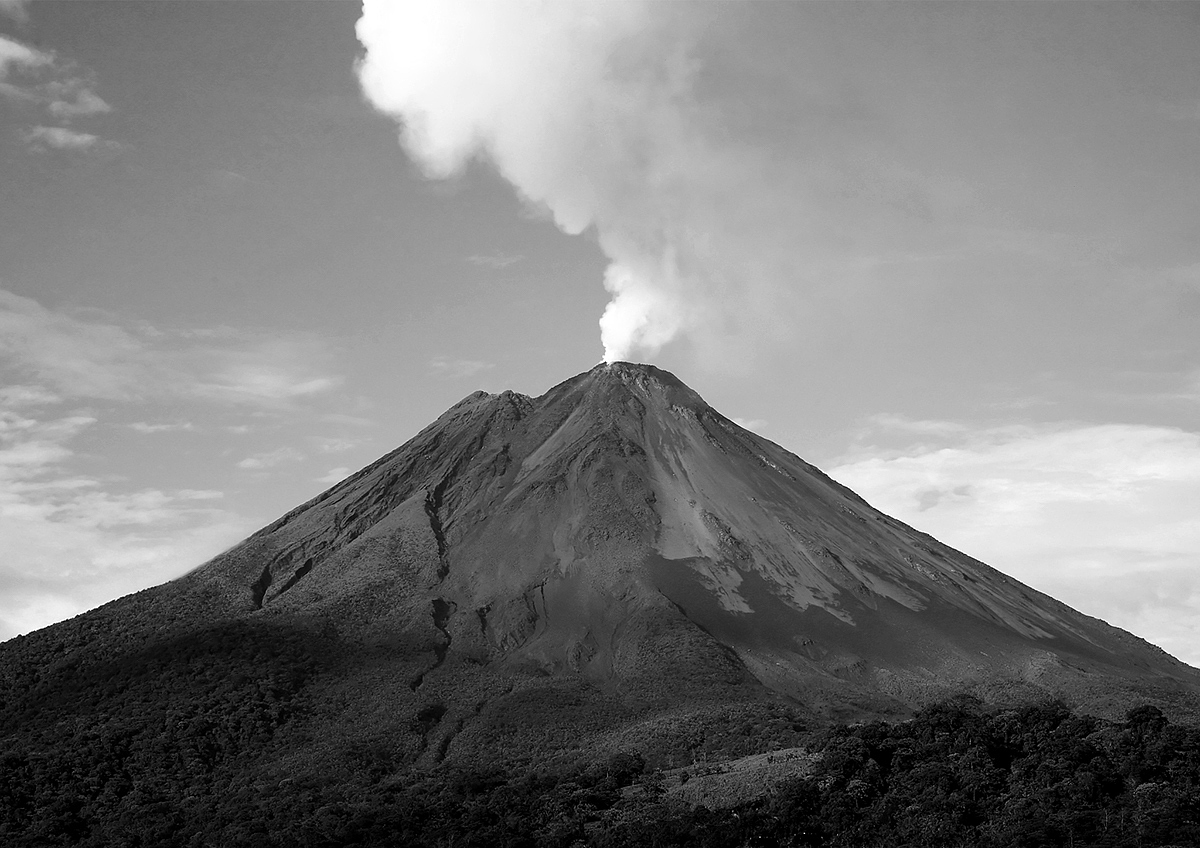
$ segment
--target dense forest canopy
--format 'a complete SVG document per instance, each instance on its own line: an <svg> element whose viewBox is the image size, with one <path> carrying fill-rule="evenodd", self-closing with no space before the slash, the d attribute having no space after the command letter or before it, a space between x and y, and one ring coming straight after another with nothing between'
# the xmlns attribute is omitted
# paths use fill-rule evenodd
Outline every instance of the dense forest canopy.
<svg viewBox="0 0 1200 848"><path fill-rule="evenodd" d="M214 682L211 696L183 715L76 715L78 732L69 745L35 732L0 742L0 842L6 845L157 846L161 845L390 846L551 848L641 846L988 846L1016 848L1047 846L1180 846L1200 844L1200 728L1171 723L1152 705L1133 709L1122 723L1075 714L1059 701L997 710L965 697L925 707L907 722L846 725L808 732L804 744L816 754L812 768L750 802L715 810L684 803L664 792L664 773L635 750L551 770L437 768L423 772L402 766L385 745L349 750L326 770L268 782L237 766L291 719L292 697L300 678L256 680L246 677ZM753 745L765 751L795 742L794 728L777 722L757 725ZM675 781L723 768L712 760L690 766ZM140 732L149 717L161 722L162 734Z"/></svg>

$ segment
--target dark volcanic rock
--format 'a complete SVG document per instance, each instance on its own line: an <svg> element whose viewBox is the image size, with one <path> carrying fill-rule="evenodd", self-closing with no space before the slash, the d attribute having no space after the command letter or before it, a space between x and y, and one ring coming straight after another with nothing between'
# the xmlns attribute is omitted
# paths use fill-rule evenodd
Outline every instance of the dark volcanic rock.
<svg viewBox="0 0 1200 848"><path fill-rule="evenodd" d="M598 366L533 399L512 392L471 394L404 445L185 577L0 646L0 725L10 737L73 739L94 723L121 720L134 741L189 720L199 702L231 722L209 759L239 773L284 776L343 762L349 750L384 769L445 762L530 761L626 746L666 754L695 746L695 731L720 735L733 714L772 716L781 704L817 719L902 715L918 704L965 690L994 703L1056 695L1088 711L1113 716L1146 699L1177 715L1194 715L1200 673L1136 637L1073 610L883 514L788 451L733 424L672 375L649 366L618 363Z"/></svg>

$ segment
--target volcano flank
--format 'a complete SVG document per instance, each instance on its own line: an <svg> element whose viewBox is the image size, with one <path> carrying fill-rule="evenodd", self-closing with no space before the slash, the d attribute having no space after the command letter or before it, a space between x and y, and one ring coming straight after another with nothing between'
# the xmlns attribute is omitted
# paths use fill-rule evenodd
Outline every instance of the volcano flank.
<svg viewBox="0 0 1200 848"><path fill-rule="evenodd" d="M511 392L470 394L404 445L185 576L0 646L0 724L9 738L86 747L115 734L123 746L176 758L181 782L217 762L244 780L284 779L326 768L424 769L444 763L532 763L629 748L666 760L736 733L739 717L807 722L905 716L921 704L963 692L1000 705L1056 697L1087 712L1111 717L1147 700L1176 715L1195 715L1200 673L1140 639L1072 609L881 513L795 455L722 417L676 377L655 367L618 362L598 366L533 398ZM203 720L210 746L196 751L179 742L181 731Z"/></svg>

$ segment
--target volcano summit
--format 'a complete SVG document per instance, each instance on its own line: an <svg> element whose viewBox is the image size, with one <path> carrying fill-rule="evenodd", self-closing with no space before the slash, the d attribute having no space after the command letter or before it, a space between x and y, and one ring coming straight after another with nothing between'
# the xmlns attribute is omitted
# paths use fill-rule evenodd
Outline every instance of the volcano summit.
<svg viewBox="0 0 1200 848"><path fill-rule="evenodd" d="M418 769L445 763L528 763L629 748L667 759L697 746L696 733L721 736L738 716L799 716L808 723L873 716L898 717L931 700L966 692L993 704L1057 697L1088 712L1111 716L1147 700L1176 715L1195 715L1200 673L1140 639L1090 618L887 516L794 455L728 420L669 372L621 362L598 366L533 398L508 391L468 395L410 441L184 577L0 646L0 723L9 739L70 752L109 742L175 759L181 782L219 760L243 780L275 779L363 762ZM179 740L203 721L201 750Z"/></svg>
<svg viewBox="0 0 1200 848"><path fill-rule="evenodd" d="M698 690L714 695L763 687L819 710L897 710L939 695L971 690L987 699L1022 697L1040 688L1104 712L1120 693L1196 680L1195 671L1129 634L1093 620L880 513L798 457L732 423L671 374L649 366L616 363L598 366L534 399L510 392L470 394L409 443L266 528L183 581L258 619L322 618L347 635L426 647L437 659L419 675L470 667L505 674L563 677L650 704Z"/></svg>

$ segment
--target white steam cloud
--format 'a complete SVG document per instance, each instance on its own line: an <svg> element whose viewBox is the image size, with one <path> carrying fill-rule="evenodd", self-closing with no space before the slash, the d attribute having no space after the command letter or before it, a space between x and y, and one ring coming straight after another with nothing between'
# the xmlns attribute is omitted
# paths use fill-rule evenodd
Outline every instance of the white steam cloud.
<svg viewBox="0 0 1200 848"><path fill-rule="evenodd" d="M718 330L723 318L713 295L736 288L745 304L755 302L753 265L722 245L723 217L734 213L726 201L735 183L746 178L752 159L717 141L721 130L695 96L700 68L692 55L709 12L694 5L681 15L679 4L632 2L541 2L537 0L401 2L367 0L356 33L367 51L357 70L369 101L401 124L404 148L433 178L450 176L474 159L490 162L531 205L547 210L561 230L575 235L591 227L610 262L603 284L613 296L600 321L605 361L651 356L680 333Z"/></svg>

